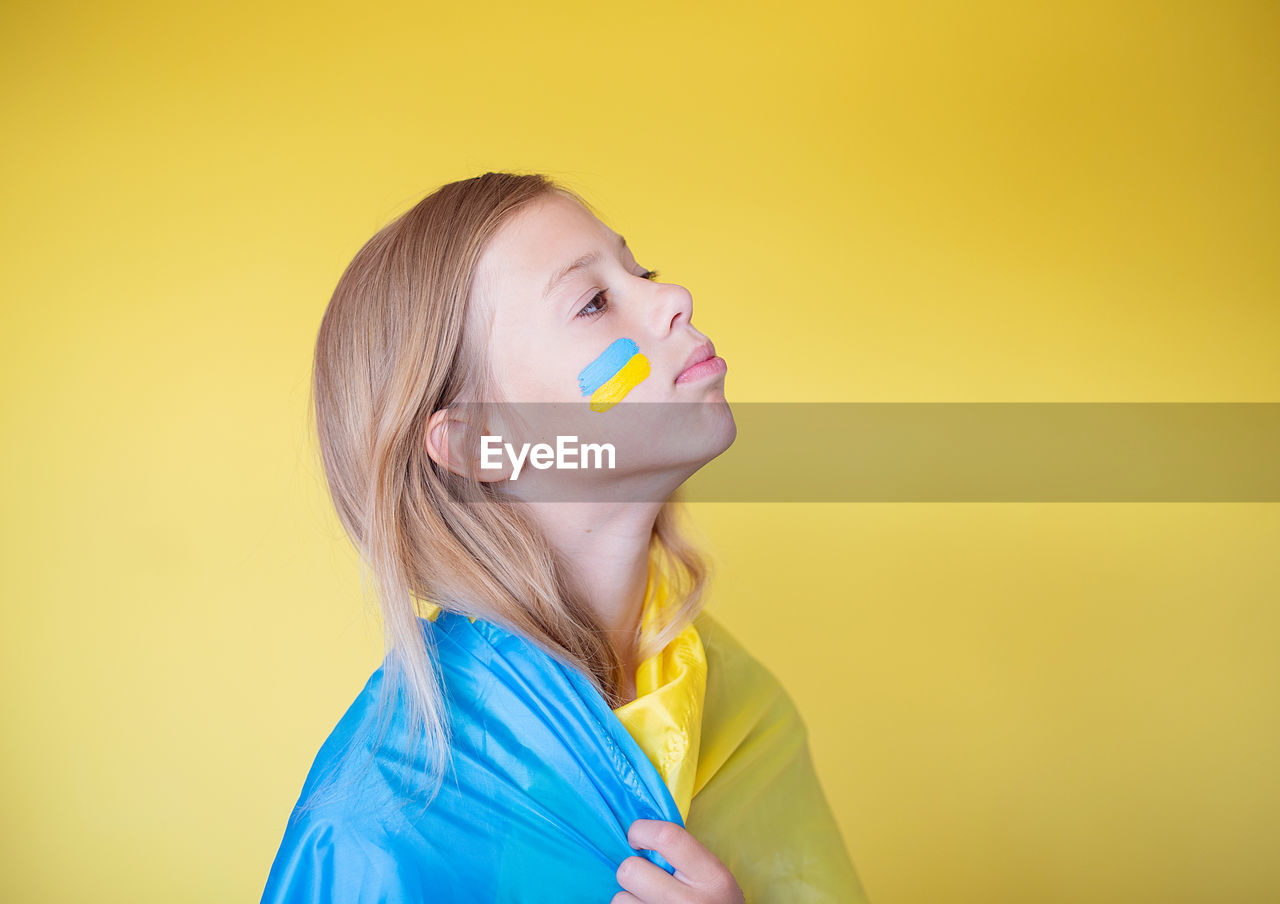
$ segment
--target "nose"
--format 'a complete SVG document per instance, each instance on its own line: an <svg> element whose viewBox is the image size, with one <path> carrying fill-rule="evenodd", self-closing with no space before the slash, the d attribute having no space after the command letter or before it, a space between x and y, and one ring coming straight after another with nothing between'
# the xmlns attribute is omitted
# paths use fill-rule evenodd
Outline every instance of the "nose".
<svg viewBox="0 0 1280 904"><path fill-rule="evenodd" d="M660 284L656 287L657 293L657 300L653 307L656 319L655 330L658 335L666 335L676 330L682 323L686 326L691 323L693 302L691 293L683 286L676 284Z"/></svg>

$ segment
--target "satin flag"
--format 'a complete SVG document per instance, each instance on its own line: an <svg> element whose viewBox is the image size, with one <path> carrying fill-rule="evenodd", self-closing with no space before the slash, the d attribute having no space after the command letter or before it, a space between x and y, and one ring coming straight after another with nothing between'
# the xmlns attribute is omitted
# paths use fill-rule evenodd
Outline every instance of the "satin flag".
<svg viewBox="0 0 1280 904"><path fill-rule="evenodd" d="M404 759L412 745L399 717L403 700L399 698L376 756L369 760L384 669L376 670L321 748L305 782L269 874L262 902L541 902L605 904L621 889L614 874L625 857L643 856L670 872L675 871L658 852L630 848L625 836L635 818L668 820L683 825L726 864L751 904L865 904L866 897L813 768L803 721L781 684L704 610L669 649L642 664L637 682L638 700L614 712L581 672L513 632L439 609L420 623L434 635L453 731L453 764L436 799L425 809L421 758ZM629 730L641 730L637 717L664 686L673 700L695 687L698 719L692 744L668 747L664 756L646 752Z"/></svg>

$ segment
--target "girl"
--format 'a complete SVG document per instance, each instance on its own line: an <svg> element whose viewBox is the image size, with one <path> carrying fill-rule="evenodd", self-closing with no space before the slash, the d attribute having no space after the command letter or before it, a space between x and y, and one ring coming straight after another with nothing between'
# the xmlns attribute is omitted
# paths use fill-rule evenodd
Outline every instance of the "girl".
<svg viewBox="0 0 1280 904"><path fill-rule="evenodd" d="M312 392L322 464L339 517L376 581L387 656L318 752L266 882L263 902L486 901L742 904L866 901L814 771L803 721L778 681L702 609L707 567L679 528L675 497L682 482L735 441L736 427L724 394L725 363L692 324L691 293L641 265L625 239L595 216L581 197L543 176L493 172L443 186L375 235L347 266L323 318L316 345ZM591 467L586 442L579 460L553 464L510 439L551 435L585 440L614 454L608 465Z"/></svg>

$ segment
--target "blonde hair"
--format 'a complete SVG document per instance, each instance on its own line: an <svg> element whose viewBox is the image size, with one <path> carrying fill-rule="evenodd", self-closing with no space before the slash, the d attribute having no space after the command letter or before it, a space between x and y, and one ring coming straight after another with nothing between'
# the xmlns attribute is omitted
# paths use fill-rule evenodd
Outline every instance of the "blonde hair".
<svg viewBox="0 0 1280 904"><path fill-rule="evenodd" d="M528 205L555 192L592 209L581 196L542 174L491 173L443 185L377 232L357 253L339 280L321 321L315 347L311 400L322 467L340 522L360 554L362 585L372 576L383 626L385 653L377 747L385 736L394 697L403 693L409 736L425 742L430 802L437 794L448 760L451 735L431 630L426 631L416 601L431 601L443 610L498 623L582 670L613 708L625 702L623 666L594 611L571 582L546 538L524 510L489 484L467 479L442 468L427 455L424 437L429 416L465 395L496 398L483 336L467 308L481 254L500 227ZM650 568L662 570L670 603L652 636L635 635L640 662L665 647L699 612L709 569L681 528L678 493L661 506L650 540Z"/></svg>

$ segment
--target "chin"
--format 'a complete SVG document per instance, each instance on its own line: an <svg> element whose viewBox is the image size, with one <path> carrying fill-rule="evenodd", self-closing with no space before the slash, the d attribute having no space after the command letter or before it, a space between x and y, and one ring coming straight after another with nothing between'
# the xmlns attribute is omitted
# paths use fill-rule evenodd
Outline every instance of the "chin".
<svg viewBox="0 0 1280 904"><path fill-rule="evenodd" d="M713 460L727 450L737 438L737 426L728 402L722 398L714 401L674 407L672 416L662 433L660 442L654 442L646 458L650 459L655 470L668 468L683 474L682 480Z"/></svg>
<svg viewBox="0 0 1280 904"><path fill-rule="evenodd" d="M707 461L714 459L728 449L736 439L737 433L737 425L727 400L722 400L721 405L707 405L709 419L712 421L708 442L715 447Z"/></svg>

